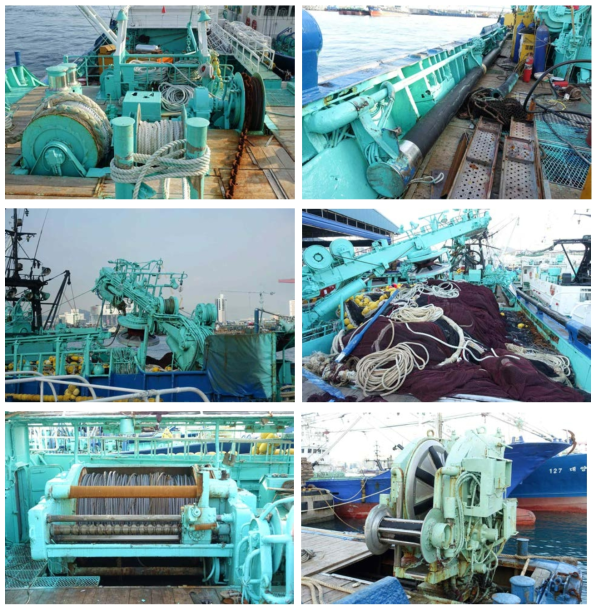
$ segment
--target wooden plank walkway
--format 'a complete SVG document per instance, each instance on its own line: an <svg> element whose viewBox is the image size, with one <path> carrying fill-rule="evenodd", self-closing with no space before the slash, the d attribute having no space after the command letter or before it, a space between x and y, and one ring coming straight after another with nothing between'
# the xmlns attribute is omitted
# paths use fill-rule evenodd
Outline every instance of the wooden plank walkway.
<svg viewBox="0 0 601 611"><path fill-rule="evenodd" d="M250 136L244 151L237 179L235 199L293 199L295 195L294 150L294 120L279 116L273 123L279 125L274 136ZM14 118L15 127L10 140L5 143L5 198L10 199L68 198L87 199L115 198L115 186L109 176L98 178L82 178L10 175L10 170L21 154L20 135L43 97L44 91L39 88L33 90L18 103ZM240 135L234 130L209 130L208 141L211 151L211 166L209 175L205 179L205 199L224 199L232 164L235 157ZM182 199L182 180L171 180L170 199ZM159 191L159 181L147 181L154 190ZM293 114L293 108L282 107L284 113ZM88 91L91 98L95 99L95 93Z"/></svg>
<svg viewBox="0 0 601 611"><path fill-rule="evenodd" d="M301 533L302 548L314 552L315 556L302 564L301 572L303 577L316 575L323 572L330 573L371 556L371 552L367 548L362 536L354 538L349 537L341 533L332 532L328 533L322 530L309 527L303 527Z"/></svg>
<svg viewBox="0 0 601 611"><path fill-rule="evenodd" d="M354 536L348 536L343 533L308 527L303 527L301 531L301 541L303 550L311 550L315 555L301 565L302 578L309 578L318 582L322 590L324 603L332 603L366 587L368 582L343 576L337 573L340 569L371 556L371 552L367 549L362 535ZM312 604L311 589L304 585L301 589L301 600L303 604Z"/></svg>
<svg viewBox="0 0 601 611"><path fill-rule="evenodd" d="M224 599L229 599L229 588L195 587L190 586L174 587L122 587L94 587L48 588L12 589L5 590L5 604L115 604L224 604Z"/></svg>
<svg viewBox="0 0 601 611"><path fill-rule="evenodd" d="M476 123L468 120L462 120L455 117L447 126L422 163L416 176L435 176L442 171L446 172L449 168L461 137L465 133L472 134L473 130L469 126ZM498 66L494 66L479 80L475 88L486 87L493 88L498 87L509 74ZM551 195L553 199L579 199L581 190L550 183ZM413 184L406 195L406 199L431 199L433 190L431 184ZM497 63L509 62L511 40L506 40ZM511 93L526 93L533 83L524 83L520 78ZM493 189L492 199L498 198L498 188L500 176L500 163L497 166L495 183ZM590 112L590 108L584 110L574 105L573 109L585 112Z"/></svg>

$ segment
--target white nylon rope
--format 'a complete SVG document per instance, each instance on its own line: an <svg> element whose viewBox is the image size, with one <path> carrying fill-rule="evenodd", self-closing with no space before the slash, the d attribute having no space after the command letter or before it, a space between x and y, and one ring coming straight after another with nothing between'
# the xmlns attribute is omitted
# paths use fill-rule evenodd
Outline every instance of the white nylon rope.
<svg viewBox="0 0 601 611"><path fill-rule="evenodd" d="M135 153L133 157L134 164L142 164L128 169L117 168L113 158L111 162L111 177L114 182L130 184L134 184L133 199L137 199L142 183L148 174L150 179L159 179L163 181L173 178L182 178L187 185L186 177L203 176L208 173L210 162L210 149L207 145L204 155L198 158L190 159L184 159L186 140L177 140L163 146L150 155ZM168 193L168 187L163 187L163 193ZM189 198L189 192L183 196Z"/></svg>

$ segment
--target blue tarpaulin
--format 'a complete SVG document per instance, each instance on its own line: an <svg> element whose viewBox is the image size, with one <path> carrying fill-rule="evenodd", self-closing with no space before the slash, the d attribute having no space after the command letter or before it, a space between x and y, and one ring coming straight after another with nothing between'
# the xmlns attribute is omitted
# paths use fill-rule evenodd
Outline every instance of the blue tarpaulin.
<svg viewBox="0 0 601 611"><path fill-rule="evenodd" d="M270 400L275 399L276 389L276 335L272 333L253 334L242 335L216 334L208 338L205 351L206 368L214 393L242 398L262 400Z"/></svg>
<svg viewBox="0 0 601 611"><path fill-rule="evenodd" d="M378 581L332 604L411 604L400 582L395 577L389 576Z"/></svg>

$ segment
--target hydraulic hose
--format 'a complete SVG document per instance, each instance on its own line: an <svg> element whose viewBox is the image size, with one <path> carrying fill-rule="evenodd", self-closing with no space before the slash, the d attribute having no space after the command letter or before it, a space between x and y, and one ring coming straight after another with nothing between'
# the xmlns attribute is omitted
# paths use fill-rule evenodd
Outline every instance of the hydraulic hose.
<svg viewBox="0 0 601 611"><path fill-rule="evenodd" d="M528 102L533 93L537 87L543 80L545 76L554 70L565 65L568 65L580 63L592 63L592 59L579 59L575 60L569 60L556 64L545 71L538 79L533 85L526 96L523 104L523 108L527 111L528 107Z"/></svg>

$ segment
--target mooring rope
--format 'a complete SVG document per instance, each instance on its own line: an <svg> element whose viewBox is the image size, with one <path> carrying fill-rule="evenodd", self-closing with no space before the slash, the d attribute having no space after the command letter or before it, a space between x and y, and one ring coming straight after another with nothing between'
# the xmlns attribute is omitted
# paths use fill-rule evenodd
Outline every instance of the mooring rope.
<svg viewBox="0 0 601 611"><path fill-rule="evenodd" d="M134 184L133 199L137 199L143 182L146 178L161 180L162 197L167 200L169 196L169 178L182 178L183 199L190 199L188 177L203 176L208 173L210 164L210 149L207 145L204 153L201 157L190 159L185 159L186 145L186 140L177 140L163 146L150 155L146 154L134 153L133 158L134 164L140 164L129 169L118 168L113 158L110 163L112 180L117 183Z"/></svg>
<svg viewBox="0 0 601 611"><path fill-rule="evenodd" d="M164 82L158 87L162 97L162 107L169 112L179 112L194 96L195 91L193 87L186 85L181 85L168 83Z"/></svg>

